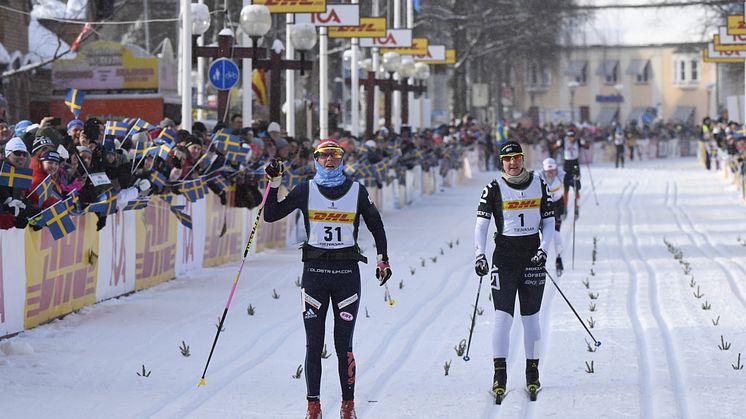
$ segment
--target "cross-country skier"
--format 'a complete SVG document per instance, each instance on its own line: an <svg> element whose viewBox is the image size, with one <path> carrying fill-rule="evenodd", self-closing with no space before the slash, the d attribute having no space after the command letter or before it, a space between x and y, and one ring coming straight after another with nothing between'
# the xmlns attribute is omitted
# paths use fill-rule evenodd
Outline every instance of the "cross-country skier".
<svg viewBox="0 0 746 419"><path fill-rule="evenodd" d="M339 376L342 392L341 419L355 418L354 393L356 365L352 349L353 335L360 297L360 278L358 262L368 262L357 246L358 229L361 215L374 238L378 253L376 274L381 286L392 276L388 261L386 236L380 214L370 199L364 186L345 177L342 162L344 151L335 140L323 140L314 151L316 173L313 179L303 182L290 191L286 198L279 202L277 196L284 169L282 164L274 159L265 169L272 181L264 212L264 219L269 222L278 221L297 209L302 210L308 239L302 249L303 270L302 281L303 313L306 336L305 374L307 389L307 419L321 418L320 393L321 369L321 356L324 344L325 318L330 306L334 314L334 342L338 360Z"/></svg>
<svg viewBox="0 0 746 419"><path fill-rule="evenodd" d="M563 167L565 172L564 181L565 188L564 193L565 214L567 213L568 197L568 192L571 187L575 189L575 218L579 218L579 204L581 184L580 179L581 175L579 161L580 147L587 148L591 147L581 138L579 141L574 130L570 130L566 132L564 139L557 140L556 148L563 148L563 154L564 160Z"/></svg>
<svg viewBox="0 0 746 419"><path fill-rule="evenodd" d="M496 403L500 403L506 391L507 373L506 369L510 334L517 293L520 303L520 312L524 328L524 342L526 359L526 377L527 387L533 400L540 386L538 366L539 361L538 344L540 336L539 312L541 307L545 278L546 251L551 242L554 231L554 212L552 200L543 181L524 168L524 155L518 142L508 141L500 150L502 170L501 176L485 187L479 201L475 231L476 262L475 271L480 276L491 275L492 298L495 309L495 323L493 337L493 359L494 369L493 390L496 396ZM490 219L494 216L497 229L495 236L496 245L490 265L486 257L486 242Z"/></svg>
<svg viewBox="0 0 746 419"><path fill-rule="evenodd" d="M563 249L562 238L560 232L565 207L564 202L564 187L563 185L564 171L558 167L556 161L550 157L544 160L542 164L542 170L536 171L536 175L540 177L546 184L554 206L555 224L555 232L553 239L555 245L556 257L556 271L558 276L562 275L564 269L561 254Z"/></svg>

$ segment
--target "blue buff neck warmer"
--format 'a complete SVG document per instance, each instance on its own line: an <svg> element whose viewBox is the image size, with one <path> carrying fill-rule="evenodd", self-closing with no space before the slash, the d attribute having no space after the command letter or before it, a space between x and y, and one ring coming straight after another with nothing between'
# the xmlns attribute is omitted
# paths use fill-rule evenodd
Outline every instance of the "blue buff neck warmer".
<svg viewBox="0 0 746 419"><path fill-rule="evenodd" d="M343 164L341 164L336 168L332 170L328 170L315 161L315 166L316 172L313 180L318 185L326 187L332 187L341 185L345 181L344 168Z"/></svg>

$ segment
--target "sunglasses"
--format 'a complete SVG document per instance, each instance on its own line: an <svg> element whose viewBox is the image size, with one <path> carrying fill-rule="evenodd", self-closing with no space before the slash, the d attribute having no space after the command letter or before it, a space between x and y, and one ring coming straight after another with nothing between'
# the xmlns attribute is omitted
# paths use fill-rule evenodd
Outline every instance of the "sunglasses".
<svg viewBox="0 0 746 419"><path fill-rule="evenodd" d="M323 151L318 151L314 153L314 157L318 159L321 158L327 159L330 158L337 159L341 159L343 154L343 152L339 150L325 150Z"/></svg>
<svg viewBox="0 0 746 419"><path fill-rule="evenodd" d="M504 162L508 162L514 159L517 161L522 161L524 157L525 156L521 153L522 154L512 154L501 156L501 160Z"/></svg>
<svg viewBox="0 0 746 419"><path fill-rule="evenodd" d="M11 152L13 153L12 154L18 157L25 156L23 157L27 156L27 152L20 150L15 150Z"/></svg>

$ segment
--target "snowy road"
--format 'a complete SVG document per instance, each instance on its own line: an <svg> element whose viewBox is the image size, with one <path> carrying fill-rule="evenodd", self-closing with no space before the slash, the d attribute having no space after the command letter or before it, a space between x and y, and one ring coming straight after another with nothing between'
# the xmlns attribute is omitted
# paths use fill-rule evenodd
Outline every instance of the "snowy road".
<svg viewBox="0 0 746 419"><path fill-rule="evenodd" d="M482 286L477 322L468 364L453 349L467 336L478 280L473 271L473 230L477 200L483 187L495 173L478 173L471 182L424 199L410 208L384 214L394 275L389 285L396 304L390 307L373 277L374 264L362 265L363 292L355 339L358 373L356 406L360 418L608 418L631 417L679 418L740 417L746 390L746 369L734 370L739 351L746 362L746 248L738 239L746 240L746 207L716 173L703 172L692 159L630 163L624 171L605 165L592 166L599 206L594 203L585 166L581 216L576 227L575 265L572 270L572 224L564 225L566 274L557 281L584 320L593 322L592 334L604 344L595 352L588 352L587 334L549 281L546 287L542 318L543 334L540 370L543 389L537 402L530 404L524 390L524 360L521 322L515 322L511 337L508 394L502 406L494 406L488 393L492 377L491 345L492 311L487 280ZM207 387L197 387L237 265L204 270L131 296L108 301L0 343L0 414L4 418L147 418L298 418L305 413L305 380L292 378L304 358L305 343L297 281L302 270L298 250L267 251L248 261L207 375ZM330 330L326 331L330 358L323 361L322 406L326 417L337 417L340 395ZM370 259L375 255L370 234L361 228L361 245ZM182 340L189 346L189 358L179 353ZM444 363L451 361L449 375L444 377ZM680 261L673 257L677 248L684 254ZM252 317L246 313L250 304L257 309ZM143 364L150 377L139 377ZM729 349L720 351L721 335ZM594 238L598 257L593 262ZM594 373L586 372L592 361Z"/></svg>

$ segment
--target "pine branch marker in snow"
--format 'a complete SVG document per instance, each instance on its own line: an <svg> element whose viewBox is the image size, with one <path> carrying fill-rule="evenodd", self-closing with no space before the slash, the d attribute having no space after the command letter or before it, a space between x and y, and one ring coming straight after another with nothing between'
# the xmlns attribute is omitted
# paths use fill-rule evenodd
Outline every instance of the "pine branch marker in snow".
<svg viewBox="0 0 746 419"><path fill-rule="evenodd" d="M601 341L596 340L586 325L570 302L560 288L557 283L545 268L545 272L561 295L573 312L578 320L583 326L586 331L594 342L595 347L601 347Z"/></svg>
<svg viewBox="0 0 746 419"><path fill-rule="evenodd" d="M326 344L324 344L323 350L321 354L321 357L324 359L328 359L331 355L327 350Z"/></svg>
<svg viewBox="0 0 746 419"><path fill-rule="evenodd" d="M719 324L720 317L718 314L717 318L712 320L713 325L716 326Z"/></svg>
<svg viewBox="0 0 746 419"><path fill-rule="evenodd" d="M250 304L247 308L247 314L250 316L254 316L255 314L255 307L252 307L254 306Z"/></svg>
<svg viewBox="0 0 746 419"><path fill-rule="evenodd" d="M722 351L726 351L730 349L732 343L724 341L724 338L722 334L721 336L721 344L718 345L718 348Z"/></svg>
<svg viewBox="0 0 746 419"><path fill-rule="evenodd" d="M142 371L141 372L137 372L138 377L139 376L148 378L150 375L152 371L146 371L145 365L143 363L142 367Z"/></svg>
<svg viewBox="0 0 746 419"><path fill-rule="evenodd" d="M738 353L737 362L734 366L734 364L731 364L734 370L742 370L744 367L743 363L742 365L741 362L741 353Z"/></svg>
<svg viewBox="0 0 746 419"><path fill-rule="evenodd" d="M274 288L273 291L272 298L275 299L279 299L280 297L280 296L276 291Z"/></svg>
<svg viewBox="0 0 746 419"><path fill-rule="evenodd" d="M182 345L179 348L181 353L184 357L188 357L191 355L190 352L189 347L190 346L186 345L185 341L182 341Z"/></svg>
<svg viewBox="0 0 746 419"><path fill-rule="evenodd" d="M295 379L300 379L303 369L302 363L297 367L296 374L291 377Z"/></svg>
<svg viewBox="0 0 746 419"><path fill-rule="evenodd" d="M595 361L591 360L589 365L588 361L585 361L586 369L585 371L590 374L592 374L595 372L594 367L594 362Z"/></svg>
<svg viewBox="0 0 746 419"><path fill-rule="evenodd" d="M463 360L467 363L470 359L469 354L470 346L474 329L475 323L476 314L477 310L483 276L480 276L479 280L478 291L476 296L476 300L474 306L474 311L472 317L467 346L466 355L463 356Z"/></svg>
<svg viewBox="0 0 746 419"><path fill-rule="evenodd" d="M445 362L443 367L444 369L444 375L447 376L448 376L451 364L451 360L450 360L446 362Z"/></svg>
<svg viewBox="0 0 746 419"><path fill-rule="evenodd" d="M270 190L271 182L268 181L264 193L263 198L257 212L257 216L256 217L244 251L240 266L235 278L221 318L217 328L217 332L215 337L202 375L198 383L198 387L206 385L205 376L225 319L229 308L247 256L248 254L261 218L262 211Z"/></svg>
<svg viewBox="0 0 746 419"><path fill-rule="evenodd" d="M701 287L697 286L697 291L694 293L693 294L695 298L699 299L703 297L704 295L705 294L701 293L700 288Z"/></svg>
<svg viewBox="0 0 746 419"><path fill-rule="evenodd" d="M454 346L454 349L457 354L457 356L461 357L464 355L466 348L467 344L466 339L462 339L458 344Z"/></svg>

